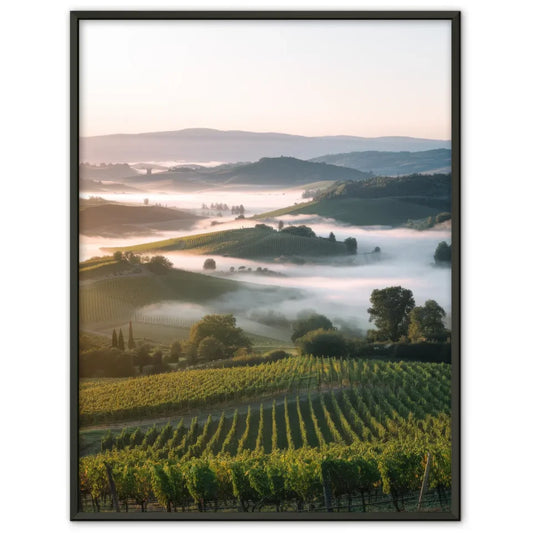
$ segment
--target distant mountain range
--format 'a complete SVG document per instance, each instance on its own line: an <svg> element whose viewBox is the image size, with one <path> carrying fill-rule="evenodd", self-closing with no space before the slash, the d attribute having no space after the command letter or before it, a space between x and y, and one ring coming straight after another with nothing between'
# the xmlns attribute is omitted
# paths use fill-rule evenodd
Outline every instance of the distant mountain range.
<svg viewBox="0 0 533 533"><path fill-rule="evenodd" d="M450 141L395 136L371 138L352 136L326 136L312 137L275 133L260 133L240 131L224 131L203 128L174 131L133 134L118 134L80 138L80 161L93 163L108 162L171 161L194 161L198 162L219 161L233 162L244 161L256 161L264 157L290 156L302 159L309 159L329 154L335 154L360 151L406 151L413 152L452 147Z"/></svg>
<svg viewBox="0 0 533 533"><path fill-rule="evenodd" d="M442 148L415 152L404 151L400 152L374 151L354 152L324 155L313 159L311 161L351 168L381 176L390 176L407 175L417 173L451 173L451 149Z"/></svg>

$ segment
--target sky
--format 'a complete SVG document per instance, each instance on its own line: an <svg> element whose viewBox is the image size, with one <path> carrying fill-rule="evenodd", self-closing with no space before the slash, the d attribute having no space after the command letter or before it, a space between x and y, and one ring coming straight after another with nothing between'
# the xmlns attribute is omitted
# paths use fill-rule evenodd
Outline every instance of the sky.
<svg viewBox="0 0 533 533"><path fill-rule="evenodd" d="M80 21L80 135L87 136L120 133L135 133L200 128L290 133L309 136L328 135L354 135L368 137L399 135L437 139L451 139L451 23L446 21L95 21Z"/></svg>

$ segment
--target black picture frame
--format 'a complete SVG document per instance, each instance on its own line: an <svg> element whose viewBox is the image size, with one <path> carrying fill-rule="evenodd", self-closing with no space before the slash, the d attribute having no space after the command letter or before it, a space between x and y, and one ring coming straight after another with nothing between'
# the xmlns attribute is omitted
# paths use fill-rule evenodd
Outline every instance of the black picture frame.
<svg viewBox="0 0 533 533"><path fill-rule="evenodd" d="M459 521L461 517L461 290L461 90L461 11L113 11L95 11L70 11L70 354L70 521L110 521L209 520L325 521L347 521ZM451 366L452 384L452 482L450 512L423 512L391 513L387 512L355 513L338 512L334 513L319 512L308 514L292 512L276 513L238 513L234 512L216 513L202 513L198 512L176 513L153 512L149 513L96 513L79 511L78 463L79 459L78 372L79 330L78 298L79 282L79 183L78 178L79 166L79 23L84 20L449 20L451 24L452 68L451 76L452 116L452 238L454 244L452 255L452 362Z"/></svg>

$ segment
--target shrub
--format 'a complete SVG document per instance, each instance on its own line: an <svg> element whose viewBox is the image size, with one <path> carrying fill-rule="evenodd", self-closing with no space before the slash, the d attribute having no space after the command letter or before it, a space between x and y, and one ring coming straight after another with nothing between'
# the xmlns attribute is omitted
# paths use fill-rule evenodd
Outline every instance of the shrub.
<svg viewBox="0 0 533 533"><path fill-rule="evenodd" d="M318 329L307 333L297 341L301 352L304 355L308 354L320 357L345 357L348 353L348 345L346 340L342 334L337 331L333 330Z"/></svg>

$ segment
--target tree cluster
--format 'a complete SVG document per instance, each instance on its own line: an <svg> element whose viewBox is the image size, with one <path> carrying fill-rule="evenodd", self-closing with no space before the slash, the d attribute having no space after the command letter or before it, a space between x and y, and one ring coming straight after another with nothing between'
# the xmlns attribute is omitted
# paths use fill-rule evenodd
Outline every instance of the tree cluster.
<svg viewBox="0 0 533 533"><path fill-rule="evenodd" d="M174 343L171 349L171 357L177 358L184 356L189 364L233 357L235 353L241 350L248 352L252 346L251 342L244 334L243 330L236 326L236 318L231 314L218 315L214 314L205 316L191 327L188 341L178 346Z"/></svg>
<svg viewBox="0 0 533 533"><path fill-rule="evenodd" d="M376 324L378 330L369 330L368 335L370 341L386 341L397 342L403 338L413 342L441 342L446 340L449 334L444 325L443 320L446 315L445 311L433 300L427 300L423 306L415 307L415 301L411 290L397 286L380 289L375 289L372 293L370 299L372 306L368 310L370 320Z"/></svg>

